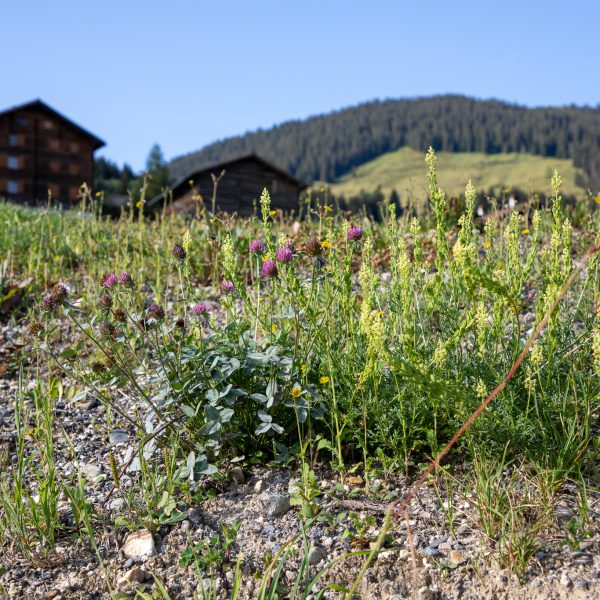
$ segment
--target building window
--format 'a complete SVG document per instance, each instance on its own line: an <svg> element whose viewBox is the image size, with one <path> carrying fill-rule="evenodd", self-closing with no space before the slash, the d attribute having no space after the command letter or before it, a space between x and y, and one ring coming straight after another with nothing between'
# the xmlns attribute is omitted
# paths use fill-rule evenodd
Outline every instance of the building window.
<svg viewBox="0 0 600 600"><path fill-rule="evenodd" d="M79 146L78 142L70 142L69 147L70 152L73 153L78 153L79 151Z"/></svg>
<svg viewBox="0 0 600 600"><path fill-rule="evenodd" d="M19 183L16 181L12 180L8 180L7 185L7 193L12 194L17 194L19 191Z"/></svg>
<svg viewBox="0 0 600 600"><path fill-rule="evenodd" d="M50 170L51 171L55 173L60 172L61 170L61 162L58 160L50 160L49 164Z"/></svg>
<svg viewBox="0 0 600 600"><path fill-rule="evenodd" d="M48 145L51 150L56 151L60 151L60 141L57 139L52 139L48 140Z"/></svg>
<svg viewBox="0 0 600 600"><path fill-rule="evenodd" d="M19 157L9 156L7 161L7 165L8 169L13 170L18 170L19 168Z"/></svg>
<svg viewBox="0 0 600 600"><path fill-rule="evenodd" d="M69 187L69 192L68 196L70 201L75 201L78 199L79 195L79 187L76 187L73 186Z"/></svg>
<svg viewBox="0 0 600 600"><path fill-rule="evenodd" d="M19 145L18 144L18 136L15 134L10 133L8 137L8 145L12 147Z"/></svg>
<svg viewBox="0 0 600 600"><path fill-rule="evenodd" d="M54 128L54 125L53 121L48 119L44 119L43 122L43 128L49 130Z"/></svg>
<svg viewBox="0 0 600 600"><path fill-rule="evenodd" d="M22 127L27 125L27 118L24 116L21 115L16 117L16 121L17 125Z"/></svg>
<svg viewBox="0 0 600 600"><path fill-rule="evenodd" d="M80 171L79 166L78 164L74 163L70 163L68 169L69 167L69 174L74 175L78 175Z"/></svg>

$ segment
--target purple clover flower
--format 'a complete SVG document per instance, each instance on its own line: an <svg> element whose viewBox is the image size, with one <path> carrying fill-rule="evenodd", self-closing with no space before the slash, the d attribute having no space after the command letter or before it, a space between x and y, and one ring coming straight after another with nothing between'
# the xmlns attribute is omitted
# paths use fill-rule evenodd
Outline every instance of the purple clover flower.
<svg viewBox="0 0 600 600"><path fill-rule="evenodd" d="M265 251L265 247L264 243L260 240L252 240L250 243L250 252L256 254L261 254Z"/></svg>
<svg viewBox="0 0 600 600"><path fill-rule="evenodd" d="M279 263L287 263L292 261L293 257L293 250L288 246L279 249L276 253L276 258Z"/></svg>
<svg viewBox="0 0 600 600"><path fill-rule="evenodd" d="M262 265L262 273L265 278L273 278L277 277L278 273L276 263L271 259L267 259Z"/></svg>
<svg viewBox="0 0 600 600"><path fill-rule="evenodd" d="M226 294L230 294L234 293L235 289L235 286L233 282L228 280L222 280L221 283L220 288L222 293Z"/></svg>
<svg viewBox="0 0 600 600"><path fill-rule="evenodd" d="M359 226L352 226L348 231L347 235L347 239L351 241L359 241L362 239L363 235L363 229Z"/></svg>
<svg viewBox="0 0 600 600"><path fill-rule="evenodd" d="M200 303L193 306L192 306L191 310L193 314L198 316L205 315L207 312L207 308L205 304L204 303Z"/></svg>
<svg viewBox="0 0 600 600"><path fill-rule="evenodd" d="M124 286L133 288L135 284L131 276L126 272L121 272L119 278L119 283Z"/></svg>
<svg viewBox="0 0 600 600"><path fill-rule="evenodd" d="M111 273L106 273L103 277L102 281L102 285L105 287L110 288L114 287L118 282L117 276L114 273L110 272Z"/></svg>

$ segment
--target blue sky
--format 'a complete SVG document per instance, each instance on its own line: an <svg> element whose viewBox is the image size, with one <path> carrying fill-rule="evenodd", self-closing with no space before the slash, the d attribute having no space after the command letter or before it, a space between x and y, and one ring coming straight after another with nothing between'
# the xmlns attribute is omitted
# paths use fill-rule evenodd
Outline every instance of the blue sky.
<svg viewBox="0 0 600 600"><path fill-rule="evenodd" d="M0 108L39 97L108 142L101 154L140 169L153 142L160 143L167 158L190 152L217 139L377 98L417 96L453 92L484 98L494 97L531 105L586 104L595 106L600 103L599 2L589 0L568 2L513 0L479 2L454 0L424 2L328 0L231 1L77 0L22 0L1 3L0 68Z"/></svg>

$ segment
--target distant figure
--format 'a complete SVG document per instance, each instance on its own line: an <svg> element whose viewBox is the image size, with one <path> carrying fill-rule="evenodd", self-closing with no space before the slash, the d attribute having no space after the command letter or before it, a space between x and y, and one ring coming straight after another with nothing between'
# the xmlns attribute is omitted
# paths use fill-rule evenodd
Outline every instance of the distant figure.
<svg viewBox="0 0 600 600"><path fill-rule="evenodd" d="M515 208L517 203L515 197L511 195L508 200L508 207L509 209L513 209Z"/></svg>

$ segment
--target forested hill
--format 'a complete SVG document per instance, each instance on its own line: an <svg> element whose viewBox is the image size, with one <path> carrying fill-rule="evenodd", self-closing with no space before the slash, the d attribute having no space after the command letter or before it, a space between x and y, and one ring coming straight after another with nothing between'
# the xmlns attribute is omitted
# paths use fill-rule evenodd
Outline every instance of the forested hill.
<svg viewBox="0 0 600 600"><path fill-rule="evenodd" d="M332 181L357 166L382 154L405 146L424 152L431 144L435 149L453 152L483 152L487 153L514 152L571 159L587 173L588 180L580 185L596 187L600 182L600 108L569 107L549 108L530 108L493 100L478 100L462 96L447 95L424 98L374 101L303 120L289 121L266 130L259 130L213 143L198 151L174 159L169 167L173 180L185 177L196 169L250 152L256 152L306 181Z"/></svg>

